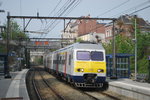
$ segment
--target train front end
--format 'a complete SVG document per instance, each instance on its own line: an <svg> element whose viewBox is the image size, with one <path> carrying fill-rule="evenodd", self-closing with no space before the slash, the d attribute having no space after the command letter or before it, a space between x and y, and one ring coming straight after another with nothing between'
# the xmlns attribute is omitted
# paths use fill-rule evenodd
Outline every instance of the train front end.
<svg viewBox="0 0 150 100"><path fill-rule="evenodd" d="M107 89L108 87L108 83L106 81L106 65L105 54L105 50L103 49L94 49L94 47L91 48L93 49L76 49L75 52L74 67L74 71L73 80L76 86L77 87L94 88L103 88Z"/></svg>

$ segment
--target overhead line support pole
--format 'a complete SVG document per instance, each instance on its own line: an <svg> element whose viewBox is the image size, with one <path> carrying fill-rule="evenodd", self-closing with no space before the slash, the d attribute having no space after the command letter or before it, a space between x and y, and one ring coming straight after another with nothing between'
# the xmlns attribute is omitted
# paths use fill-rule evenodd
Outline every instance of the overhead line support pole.
<svg viewBox="0 0 150 100"><path fill-rule="evenodd" d="M115 25L115 20L113 20L113 26L112 31L113 37L112 41L113 39L112 43L113 42L112 46L113 50L113 67L112 65L113 69L113 72L112 79L116 79L117 78L116 73L116 52L115 47L116 49L115 42L115 27L114 23Z"/></svg>
<svg viewBox="0 0 150 100"><path fill-rule="evenodd" d="M135 34L135 80L137 80L137 18L136 20L137 16L135 14L134 18L135 16L135 24L134 22L135 26L135 30L134 32Z"/></svg>
<svg viewBox="0 0 150 100"><path fill-rule="evenodd" d="M5 74L6 72L5 78L11 78L9 71L9 41L10 27L10 17L9 19L10 13L8 11L7 20L7 35L6 33L7 37L6 40L7 38L6 42L7 41L6 47L7 51L7 62L6 70Z"/></svg>

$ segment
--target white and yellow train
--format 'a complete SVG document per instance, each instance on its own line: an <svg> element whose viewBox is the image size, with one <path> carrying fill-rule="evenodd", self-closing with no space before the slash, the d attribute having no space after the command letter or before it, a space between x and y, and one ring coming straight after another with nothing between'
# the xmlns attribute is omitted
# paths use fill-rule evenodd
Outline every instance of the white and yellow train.
<svg viewBox="0 0 150 100"><path fill-rule="evenodd" d="M55 74L60 77L64 79L68 82L73 84L77 87L96 88L102 88L107 89L108 87L108 82L106 82L106 66L105 51L101 44L87 43L76 43L66 47L50 53L45 56L45 60L44 61L46 70L47 70L51 73Z"/></svg>

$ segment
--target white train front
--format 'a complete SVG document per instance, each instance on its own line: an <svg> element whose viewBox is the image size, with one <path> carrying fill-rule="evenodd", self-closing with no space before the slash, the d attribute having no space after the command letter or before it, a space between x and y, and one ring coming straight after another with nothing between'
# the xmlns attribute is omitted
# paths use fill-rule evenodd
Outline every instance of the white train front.
<svg viewBox="0 0 150 100"><path fill-rule="evenodd" d="M47 70L51 73L55 74L68 82L73 84L77 87L97 88L102 88L106 89L108 88L108 84L106 81L106 66L105 51L101 44L85 43L76 43L66 47L50 53L45 56L44 61L46 70Z"/></svg>

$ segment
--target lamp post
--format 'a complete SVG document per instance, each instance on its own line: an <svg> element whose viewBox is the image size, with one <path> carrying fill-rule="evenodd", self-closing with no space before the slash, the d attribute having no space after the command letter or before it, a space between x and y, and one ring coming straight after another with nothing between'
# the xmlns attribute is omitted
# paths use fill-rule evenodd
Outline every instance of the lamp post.
<svg viewBox="0 0 150 100"><path fill-rule="evenodd" d="M10 27L10 18L8 18L9 14L10 15L8 11L7 19L7 42L6 46L7 50L7 67L6 65L7 69L6 67L6 73L5 78L11 78L9 71L9 41Z"/></svg>
<svg viewBox="0 0 150 100"><path fill-rule="evenodd" d="M135 80L137 80L137 29L136 31L137 27L137 18L136 20L137 16L135 14L134 19L135 21L134 24L135 29L134 27L135 39Z"/></svg>

